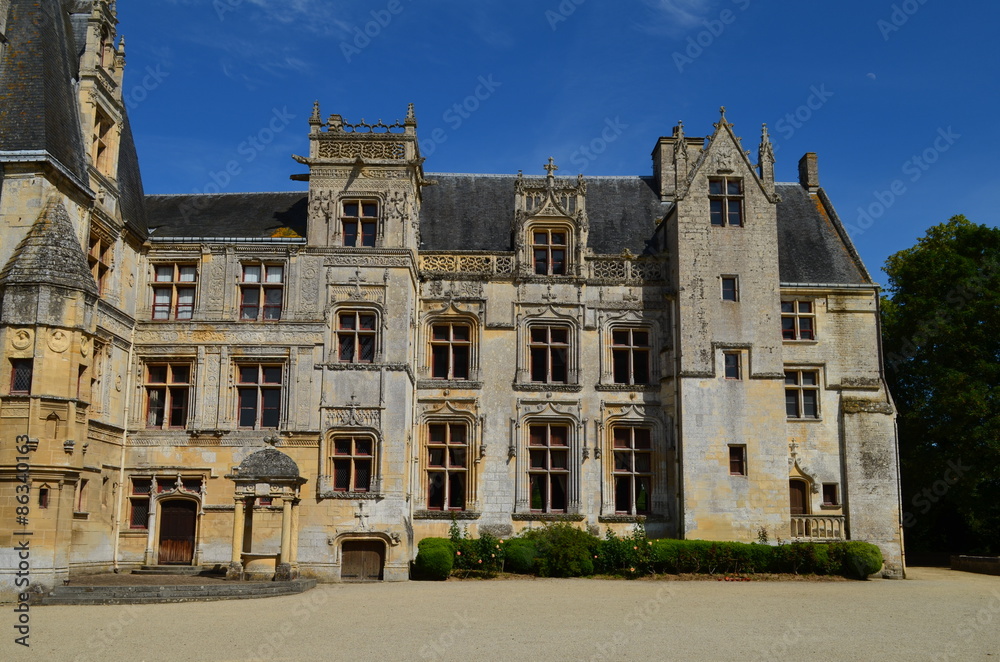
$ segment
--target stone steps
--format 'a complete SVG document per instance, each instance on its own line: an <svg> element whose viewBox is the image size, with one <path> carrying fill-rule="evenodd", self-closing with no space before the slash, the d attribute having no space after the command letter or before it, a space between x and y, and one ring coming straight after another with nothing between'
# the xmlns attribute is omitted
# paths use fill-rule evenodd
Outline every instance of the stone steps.
<svg viewBox="0 0 1000 662"><path fill-rule="evenodd" d="M203 574L220 574L215 571L215 566L210 567L178 565L144 565L137 569L132 570L130 574L139 575L168 575L195 576Z"/></svg>
<svg viewBox="0 0 1000 662"><path fill-rule="evenodd" d="M316 579L298 579L287 582L239 582L193 585L157 586L69 586L57 587L41 601L41 605L94 605L143 604L259 598L298 594L315 587Z"/></svg>

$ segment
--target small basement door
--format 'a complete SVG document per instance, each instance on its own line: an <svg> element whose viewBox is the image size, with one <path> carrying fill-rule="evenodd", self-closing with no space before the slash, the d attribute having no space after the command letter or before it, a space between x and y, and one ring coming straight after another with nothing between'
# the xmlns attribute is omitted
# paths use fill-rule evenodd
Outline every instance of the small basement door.
<svg viewBox="0 0 1000 662"><path fill-rule="evenodd" d="M342 561L341 580L347 582L381 581L383 577L383 572L385 553L385 545L378 541L344 541L342 549L343 554Z"/></svg>

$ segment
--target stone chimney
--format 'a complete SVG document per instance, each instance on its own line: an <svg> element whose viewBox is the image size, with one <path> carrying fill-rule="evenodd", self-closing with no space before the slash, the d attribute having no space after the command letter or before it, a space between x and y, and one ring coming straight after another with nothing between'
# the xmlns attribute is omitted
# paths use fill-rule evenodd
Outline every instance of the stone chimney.
<svg viewBox="0 0 1000 662"><path fill-rule="evenodd" d="M818 191L819 183L817 156L815 152L809 152L804 155L799 162L799 181L801 186L811 193Z"/></svg>

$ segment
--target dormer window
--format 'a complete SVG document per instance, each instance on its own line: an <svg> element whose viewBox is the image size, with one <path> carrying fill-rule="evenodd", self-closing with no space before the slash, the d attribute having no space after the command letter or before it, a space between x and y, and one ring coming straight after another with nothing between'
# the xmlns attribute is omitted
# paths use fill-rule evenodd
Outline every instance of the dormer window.
<svg viewBox="0 0 1000 662"><path fill-rule="evenodd" d="M341 219L343 246L356 247L372 247L376 245L378 219L378 202L373 200L345 200L342 205L343 213Z"/></svg>
<svg viewBox="0 0 1000 662"><path fill-rule="evenodd" d="M535 275L565 275L568 249L568 236L566 231L562 229L536 228L531 231L534 271Z"/></svg>

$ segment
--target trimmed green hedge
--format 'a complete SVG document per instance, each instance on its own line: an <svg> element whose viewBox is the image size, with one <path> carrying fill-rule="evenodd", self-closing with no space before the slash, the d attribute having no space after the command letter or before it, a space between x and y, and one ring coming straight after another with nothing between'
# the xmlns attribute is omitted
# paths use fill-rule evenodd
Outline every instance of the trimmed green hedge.
<svg viewBox="0 0 1000 662"><path fill-rule="evenodd" d="M462 537L457 540L430 538L421 541L414 567L414 578L445 579L452 570L482 570L489 575L501 569L509 572L547 577L577 577L597 573L634 577L656 574L700 573L713 574L793 573L798 574L839 575L854 579L865 579L881 570L883 561L880 549L871 543L852 541L828 543L794 543L776 546L752 543L665 539L649 540L641 527L626 537L619 537L609 530L603 540L568 523L558 523L524 532L520 537L502 541L487 535L478 539Z"/></svg>
<svg viewBox="0 0 1000 662"><path fill-rule="evenodd" d="M450 539L440 538L425 538L418 543L418 553L413 565L413 579L436 581L442 581L447 579L453 568L456 551Z"/></svg>

